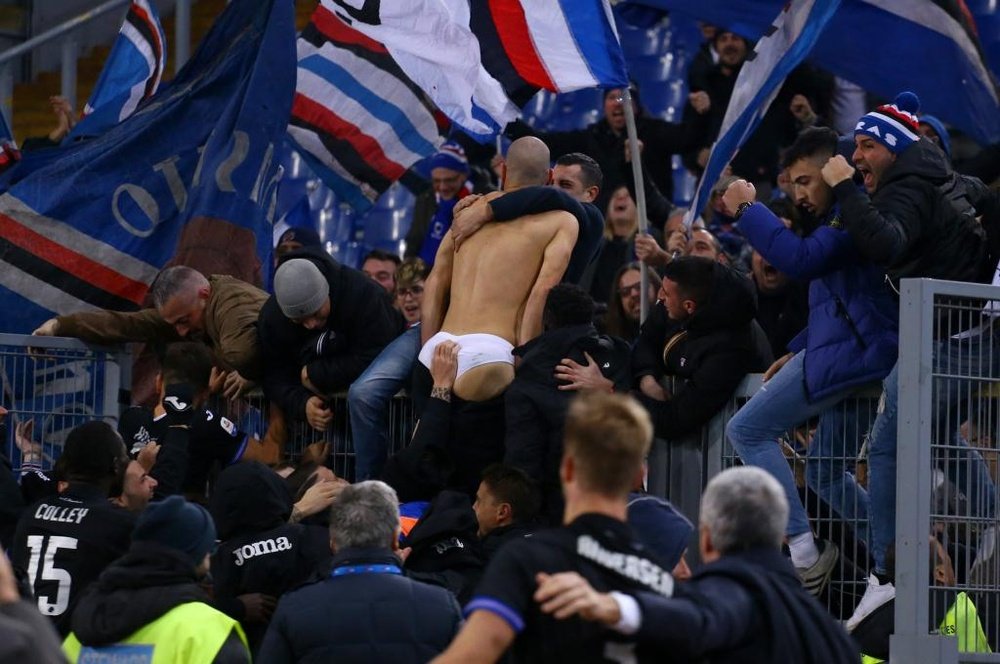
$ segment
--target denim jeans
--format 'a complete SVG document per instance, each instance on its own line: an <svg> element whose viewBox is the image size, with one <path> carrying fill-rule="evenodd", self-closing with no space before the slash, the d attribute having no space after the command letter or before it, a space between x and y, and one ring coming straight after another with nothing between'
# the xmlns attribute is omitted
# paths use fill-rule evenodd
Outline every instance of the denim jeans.
<svg viewBox="0 0 1000 664"><path fill-rule="evenodd" d="M811 531L807 514L798 493L791 468L777 441L787 431L816 415L820 416L818 427L808 449L807 466L807 480L811 488L846 520L856 523L866 523L869 497L856 483L854 476L845 466L845 461L856 457L860 437L845 435L853 428L846 424L853 415L851 403L839 405L851 393L850 389L810 403L805 390L804 371L805 351L798 353L776 374L736 413L727 426L727 438L745 464L761 467L776 478L784 489L789 505L789 518L786 532L790 537ZM859 537L866 538L868 533L858 532Z"/></svg>
<svg viewBox="0 0 1000 664"><path fill-rule="evenodd" d="M967 414L968 400L975 397L975 387L966 377L982 377L997 376L995 353L991 351L992 335L960 340L947 339L936 344L932 363L935 372L955 377L935 377L932 392L933 415L931 436L936 445L954 446L934 461L965 495L972 515L991 518L995 510L996 492L987 467L979 452L968 447L968 443L959 433L959 424ZM895 539L896 517L898 393L898 364L884 381L882 403L871 433L868 462L872 551L876 572L887 574L887 554ZM909 444L930 444L932 441L905 441Z"/></svg>
<svg viewBox="0 0 1000 664"><path fill-rule="evenodd" d="M408 383L420 348L420 329L418 325L407 330L388 345L382 351L362 374L350 386L348 392L348 405L352 437L356 458L355 482L378 478L387 457L388 447L387 418L389 401Z"/></svg>

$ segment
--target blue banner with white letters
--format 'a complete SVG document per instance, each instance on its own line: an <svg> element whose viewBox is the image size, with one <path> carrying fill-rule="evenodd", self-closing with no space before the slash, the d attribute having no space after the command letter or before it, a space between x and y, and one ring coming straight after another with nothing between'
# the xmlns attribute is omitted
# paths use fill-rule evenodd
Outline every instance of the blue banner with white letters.
<svg viewBox="0 0 1000 664"><path fill-rule="evenodd" d="M140 104L135 113L97 138L29 154L0 180L0 293L0 331L27 332L50 316L97 308L129 310L138 308L158 271L168 265L184 264L208 274L229 274L261 286L271 245L274 199L280 172L275 152L285 135L295 83L295 45L293 3L286 0L235 0L228 5L185 68L153 96Z"/></svg>

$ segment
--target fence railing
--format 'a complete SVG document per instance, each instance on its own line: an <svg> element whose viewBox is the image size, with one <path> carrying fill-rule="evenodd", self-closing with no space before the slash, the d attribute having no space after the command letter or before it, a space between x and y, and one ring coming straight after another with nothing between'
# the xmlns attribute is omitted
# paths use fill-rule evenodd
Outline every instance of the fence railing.
<svg viewBox="0 0 1000 664"><path fill-rule="evenodd" d="M1000 322L1000 288L929 280L906 280L902 286L896 472L896 522L894 560L896 591L892 662L1000 662L1000 655L976 651L996 650L1000 636L1000 553L997 542L998 502L996 493L1000 412ZM820 457L812 446L813 423L806 421L774 442L784 450L815 534L837 545L841 560L820 600L841 620L850 616L865 589L872 562L868 544L871 529L865 510L857 509L871 486L868 475L869 428L884 403L880 384L861 389L835 407L842 410L833 450ZM116 417L119 386L127 383L128 364L119 353L90 348L73 340L0 334L0 373L3 377L3 404L14 411L14 417L36 419L35 437L51 457L56 456L67 428L93 417ZM725 436L726 425L739 408L759 390L762 377L752 374L741 383L730 402L695 436L673 441L656 441L650 456L649 491L672 500L689 517L696 520L703 486L721 469L741 463ZM294 461L307 444L323 439L331 443L331 468L340 476L352 477L355 462L345 395L332 398L333 427L320 436L304 423L292 423L286 453ZM972 630L961 654L952 628L940 627L961 592L972 602L982 632ZM259 398L214 405L248 432L263 435L267 414ZM413 411L409 399L398 397L391 402L389 412L391 452L404 448L412 433ZM5 444L16 466L19 458L12 430ZM932 535L948 555L932 557ZM958 623L967 627L972 618L966 607ZM689 552L695 556L698 548L693 538ZM849 475L853 482L830 482ZM44 349L29 354L28 345Z"/></svg>

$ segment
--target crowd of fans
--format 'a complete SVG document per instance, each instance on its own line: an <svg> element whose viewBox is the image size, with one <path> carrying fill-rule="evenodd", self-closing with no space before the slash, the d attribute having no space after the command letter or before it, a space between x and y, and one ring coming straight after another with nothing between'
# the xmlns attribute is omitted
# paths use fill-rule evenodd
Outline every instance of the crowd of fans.
<svg viewBox="0 0 1000 664"><path fill-rule="evenodd" d="M34 331L105 344L141 340L157 350L158 371L117 425L90 422L74 429L49 473L28 424L11 431L23 460L20 476L0 472L0 539L13 567L0 558L0 653L46 661L97 661L111 654L167 661L422 661L548 661L675 661L857 662L861 653L885 657L889 630L874 623L894 596L898 286L901 278L924 277L990 283L998 260L990 245L1000 194L951 165L956 143L910 92L846 119L854 135L837 136L833 78L804 66L790 77L690 228L670 202L672 154L696 172L703 168L750 47L743 37L705 27L706 41L689 72L690 101L679 124L646 117L637 102L649 225L638 220L620 89L605 94L603 119L580 132L540 133L520 121L507 129L514 142L506 157L470 161L459 142L447 143L431 161L431 188L419 195L404 257L373 250L358 270L332 260L311 228L290 228L276 242L273 294L224 275L203 275L182 265L164 270L151 287L150 308L132 313L102 311L58 316ZM729 420L725 435L745 467L723 471L707 485L695 525L669 503L644 492L651 440L677 441L698 432L726 405L747 373L764 373L765 386ZM868 589L840 623L817 601L845 554L812 527L802 490L816 494L860 543ZM947 432L956 452L941 471L958 476L975 516L996 523L996 477L964 434ZM300 421L319 434L333 427L332 395L347 392L354 476L337 478L328 468L329 444L308 444L290 464L290 433ZM993 375L993 329L967 316L936 341L934 352L980 375ZM409 393L419 420L405 449L390 455L387 404L401 389ZM247 436L224 408L260 387L269 405L266 435ZM984 526L961 574L971 579L997 565L995 526ZM805 488L777 440L810 418L819 418L805 443ZM862 437L847 435L846 418L872 421L865 483L855 470ZM935 411L960 422L962 389L936 391ZM884 392L878 414L862 413L852 391L875 382ZM496 319L507 295L517 314L512 335ZM494 257L523 241L523 257L497 266ZM944 550L934 567L953 580L956 571ZM964 158L980 175L1000 173L982 160ZM642 275L651 307L642 320ZM981 642L997 646L995 628Z"/></svg>

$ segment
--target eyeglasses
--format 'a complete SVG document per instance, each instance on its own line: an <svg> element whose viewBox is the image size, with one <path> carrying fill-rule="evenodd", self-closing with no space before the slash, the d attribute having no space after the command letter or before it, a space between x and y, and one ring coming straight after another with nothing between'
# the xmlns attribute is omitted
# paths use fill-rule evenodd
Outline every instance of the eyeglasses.
<svg viewBox="0 0 1000 664"><path fill-rule="evenodd" d="M622 287L618 289L618 295L622 298L628 297L632 293L639 293L641 289L641 282L636 282L634 284Z"/></svg>
<svg viewBox="0 0 1000 664"><path fill-rule="evenodd" d="M395 291L397 296L402 299L408 296L417 297L423 294L424 290L424 286L414 286L410 288L399 288Z"/></svg>

